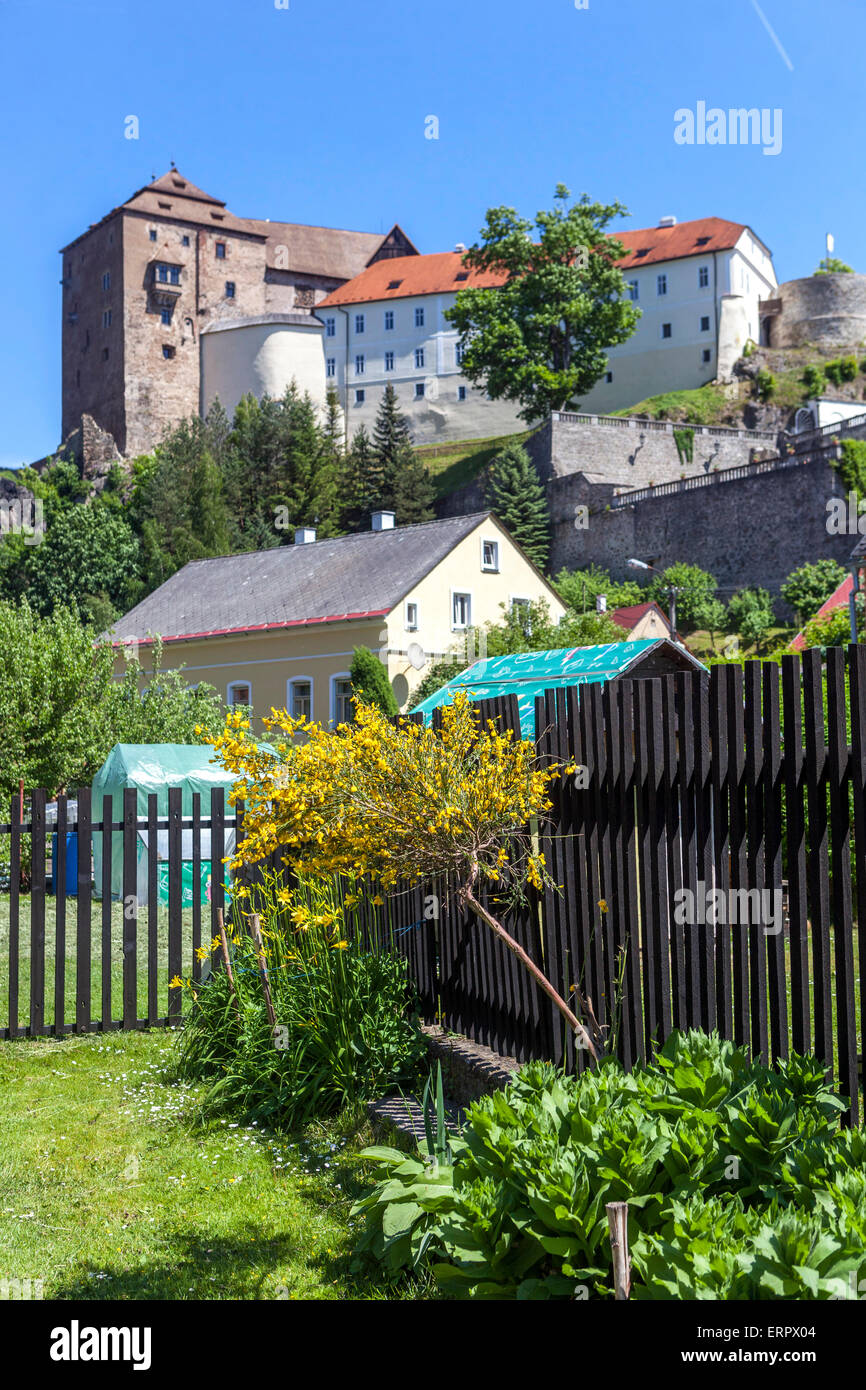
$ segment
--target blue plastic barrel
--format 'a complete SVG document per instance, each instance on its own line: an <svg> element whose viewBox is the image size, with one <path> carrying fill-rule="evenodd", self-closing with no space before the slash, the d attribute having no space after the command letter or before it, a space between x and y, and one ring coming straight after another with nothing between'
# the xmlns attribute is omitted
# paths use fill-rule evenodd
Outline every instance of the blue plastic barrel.
<svg viewBox="0 0 866 1390"><path fill-rule="evenodd" d="M66 871L66 896L77 896L78 850L77 831L68 831L66 835L65 857ZM52 836L52 893L56 895L57 889L58 847L58 835L55 831Z"/></svg>

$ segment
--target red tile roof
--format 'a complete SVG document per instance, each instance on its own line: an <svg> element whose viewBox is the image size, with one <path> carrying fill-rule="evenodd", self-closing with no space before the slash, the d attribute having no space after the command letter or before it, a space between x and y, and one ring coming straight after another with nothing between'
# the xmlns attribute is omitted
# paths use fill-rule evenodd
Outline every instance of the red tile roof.
<svg viewBox="0 0 866 1390"><path fill-rule="evenodd" d="M454 251L385 259L374 263L348 283L335 290L316 306L317 310L334 306L425 295L471 288L495 287L506 283L506 272L481 272L465 267L463 253Z"/></svg>
<svg viewBox="0 0 866 1390"><path fill-rule="evenodd" d="M662 227L613 233L626 249L627 254L618 264L623 271L650 264L696 255L707 255L715 251L732 249L746 230L746 226L715 217L680 223L672 227Z"/></svg>
<svg viewBox="0 0 866 1390"><path fill-rule="evenodd" d="M649 601L642 604L621 607L611 612L610 616L617 624L627 630L632 630L645 615L651 610L655 610L663 620L666 627L670 627L669 620L655 601Z"/></svg>
<svg viewBox="0 0 866 1390"><path fill-rule="evenodd" d="M352 304L455 291L465 288L493 288L506 282L507 276L504 272L481 272L469 269L464 263L463 253L453 251L383 260L374 264L346 284L334 291L318 305L317 309ZM627 254L618 264L622 270L694 255L706 255L718 250L732 249L746 229L745 225L711 217L673 226L614 233L626 248ZM460 273L468 277L458 280Z"/></svg>
<svg viewBox="0 0 866 1390"><path fill-rule="evenodd" d="M849 573L838 587L818 610L814 617L819 618L825 617L843 607L847 607L853 584L853 576ZM805 646L805 628L794 638L789 649L796 652L804 650Z"/></svg>

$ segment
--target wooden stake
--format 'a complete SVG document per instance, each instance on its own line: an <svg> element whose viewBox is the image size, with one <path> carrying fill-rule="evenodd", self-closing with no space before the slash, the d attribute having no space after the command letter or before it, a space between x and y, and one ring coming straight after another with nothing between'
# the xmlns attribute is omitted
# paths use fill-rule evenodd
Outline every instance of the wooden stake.
<svg viewBox="0 0 866 1390"><path fill-rule="evenodd" d="M630 1261L628 1245L627 1226L628 1206L627 1202L613 1202L606 1204L613 1261L615 1296L615 1301L627 1301L630 1296Z"/></svg>
<svg viewBox="0 0 866 1390"><path fill-rule="evenodd" d="M223 961L225 966L238 1023L242 1023L237 994L228 948L227 938L225 929L223 909L221 907L218 911L218 923Z"/></svg>
<svg viewBox="0 0 866 1390"><path fill-rule="evenodd" d="M268 1017L272 1028L276 1026L276 1017L272 1001L267 972L266 962L260 928L260 915L251 913L250 920L250 925L256 949Z"/></svg>

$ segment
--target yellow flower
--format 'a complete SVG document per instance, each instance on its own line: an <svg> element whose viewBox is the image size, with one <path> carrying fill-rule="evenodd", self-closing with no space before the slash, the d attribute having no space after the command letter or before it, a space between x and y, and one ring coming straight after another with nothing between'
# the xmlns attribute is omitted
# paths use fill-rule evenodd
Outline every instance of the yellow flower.
<svg viewBox="0 0 866 1390"><path fill-rule="evenodd" d="M185 981L181 977L176 975L169 983L169 989L184 988Z"/></svg>

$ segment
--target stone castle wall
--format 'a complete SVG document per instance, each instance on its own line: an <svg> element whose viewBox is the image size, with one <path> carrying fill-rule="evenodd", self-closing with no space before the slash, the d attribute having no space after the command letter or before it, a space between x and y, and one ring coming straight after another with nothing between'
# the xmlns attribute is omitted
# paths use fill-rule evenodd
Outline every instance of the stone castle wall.
<svg viewBox="0 0 866 1390"><path fill-rule="evenodd" d="M781 303L780 313L770 319L770 346L774 348L793 348L811 344L832 348L866 344L866 275L841 273L806 277L781 284L775 297Z"/></svg>

